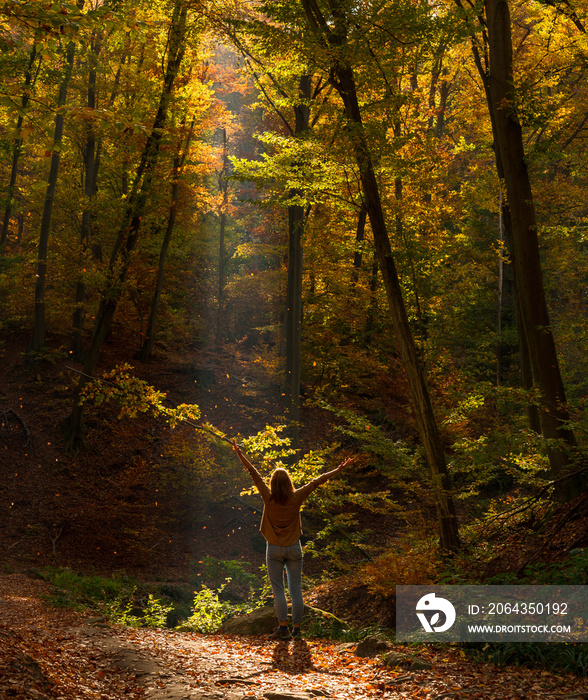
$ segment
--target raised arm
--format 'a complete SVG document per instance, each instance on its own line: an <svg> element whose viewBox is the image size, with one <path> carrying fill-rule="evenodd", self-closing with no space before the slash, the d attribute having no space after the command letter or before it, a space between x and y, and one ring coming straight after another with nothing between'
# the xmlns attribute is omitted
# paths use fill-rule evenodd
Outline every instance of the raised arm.
<svg viewBox="0 0 588 700"><path fill-rule="evenodd" d="M266 491L269 495L269 490L260 474L254 466L243 453L237 444L235 439L233 439L233 447L242 463L250 474L256 487L264 498L264 500Z"/></svg>
<svg viewBox="0 0 588 700"><path fill-rule="evenodd" d="M301 489L303 492L305 497L318 487L341 472L354 458L347 458L331 471L323 474L309 482Z"/></svg>
<svg viewBox="0 0 588 700"><path fill-rule="evenodd" d="M240 448L237 444L234 438L232 442L233 446L233 449L236 451L237 455L243 464L250 473L257 472L255 468L245 455L243 453Z"/></svg>
<svg viewBox="0 0 588 700"><path fill-rule="evenodd" d="M340 473L353 459L351 456L339 464L336 468L329 472L325 473L318 478L326 481Z"/></svg>

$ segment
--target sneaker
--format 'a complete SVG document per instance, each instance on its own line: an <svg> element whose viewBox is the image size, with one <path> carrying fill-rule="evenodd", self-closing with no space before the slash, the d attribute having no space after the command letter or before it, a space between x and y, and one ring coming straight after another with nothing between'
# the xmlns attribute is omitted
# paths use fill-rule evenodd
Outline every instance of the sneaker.
<svg viewBox="0 0 588 700"><path fill-rule="evenodd" d="M282 641L289 641L292 637L288 627L280 625L274 632L271 636L272 639L276 639Z"/></svg>
<svg viewBox="0 0 588 700"><path fill-rule="evenodd" d="M300 627L294 627L292 631L292 638L295 640L300 640L302 639L302 635Z"/></svg>

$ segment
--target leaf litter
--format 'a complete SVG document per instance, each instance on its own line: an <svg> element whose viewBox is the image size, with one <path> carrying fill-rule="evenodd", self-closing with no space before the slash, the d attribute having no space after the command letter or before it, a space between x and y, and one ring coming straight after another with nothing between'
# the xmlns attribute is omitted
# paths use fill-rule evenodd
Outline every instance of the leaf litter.
<svg viewBox="0 0 588 700"><path fill-rule="evenodd" d="M51 607L44 600L52 586L21 574L0 575L0 699L31 700L143 700L232 700L329 697L344 700L371 700L375 698L425 700L569 700L588 698L586 681L576 676L527 668L501 668L467 659L459 647L423 647L403 650L430 663L432 668L412 673L403 668L385 666L379 657L361 658L354 655L353 644L311 638L288 643L272 641L263 636L205 635L160 629L138 629L107 625L103 619L67 609Z"/></svg>

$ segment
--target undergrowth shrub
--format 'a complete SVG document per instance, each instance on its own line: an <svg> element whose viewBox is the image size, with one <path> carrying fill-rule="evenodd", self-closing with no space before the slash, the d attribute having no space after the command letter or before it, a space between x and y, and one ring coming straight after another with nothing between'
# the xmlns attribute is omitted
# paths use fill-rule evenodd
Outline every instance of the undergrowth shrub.
<svg viewBox="0 0 588 700"><path fill-rule="evenodd" d="M222 560L211 556L207 556L193 564L193 571L190 577L191 584L196 588L205 587L218 590L221 600L237 603L243 603L256 600L262 601L271 595L271 587L267 578L265 563L261 568L258 575L246 569L248 562L236 560Z"/></svg>
<svg viewBox="0 0 588 700"><path fill-rule="evenodd" d="M48 595L49 602L58 607L67 607L80 610L85 609L96 609L107 602L111 602L125 596L129 596L136 588L136 582L131 578L125 575L118 577L107 578L99 575L83 575L69 569L48 567L42 571L42 577L54 586L54 590Z"/></svg>
<svg viewBox="0 0 588 700"><path fill-rule="evenodd" d="M229 580L215 590L203 584L201 590L195 593L190 617L177 628L182 631L192 631L200 633L208 633L217 631L225 620L237 614L245 614L252 611L258 605L252 601L236 604L226 600L221 600L221 596L225 587L231 581Z"/></svg>
<svg viewBox="0 0 588 700"><path fill-rule="evenodd" d="M466 655L478 662L487 662L502 667L510 665L543 668L553 671L574 673L580 676L588 676L588 644L582 643L526 643L522 642L512 643L507 642L495 643L485 643L481 642L464 644Z"/></svg>
<svg viewBox="0 0 588 700"><path fill-rule="evenodd" d="M107 602L103 607L103 611L112 622L130 627L165 628L167 625L168 614L173 610L173 604L167 604L158 599L152 594L148 594L147 600L141 608L137 608L136 602L133 597L121 596L113 601Z"/></svg>
<svg viewBox="0 0 588 700"><path fill-rule="evenodd" d="M206 556L200 562L202 570L202 579L205 584L212 587L216 587L220 586L229 579L231 584L248 588L259 588L261 585L259 577L251 573L244 568L244 562L236 560L223 560L210 556Z"/></svg>
<svg viewBox="0 0 588 700"><path fill-rule="evenodd" d="M545 485L550 475L545 440L529 428L526 412L528 405L534 402L533 395L523 389L504 386L497 387L487 382L474 382L470 387L462 387L461 394L452 396L451 407L443 417L442 424L452 442L449 452L448 466L456 499L470 499L471 507L481 513L485 510L488 499L516 489L535 491Z"/></svg>
<svg viewBox="0 0 588 700"><path fill-rule="evenodd" d="M551 563L540 562L526 566L520 574L513 572L500 573L488 580L488 583L499 584L532 584L555 585L588 585L588 548L578 548L570 551L562 561Z"/></svg>
<svg viewBox="0 0 588 700"><path fill-rule="evenodd" d="M49 567L43 571L43 578L53 584L54 589L46 598L52 605L79 610L91 610L104 615L113 623L134 627L148 627L161 628L167 626L170 615L174 609L174 601L166 596L149 592L132 578L125 575L108 578L98 575L83 575L68 569Z"/></svg>

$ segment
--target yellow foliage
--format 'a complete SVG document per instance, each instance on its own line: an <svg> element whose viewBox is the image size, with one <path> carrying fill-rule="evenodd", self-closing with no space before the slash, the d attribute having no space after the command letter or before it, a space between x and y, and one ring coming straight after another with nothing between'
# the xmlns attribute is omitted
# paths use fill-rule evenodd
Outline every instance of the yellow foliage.
<svg viewBox="0 0 588 700"><path fill-rule="evenodd" d="M163 416L172 428L185 421L197 420L200 416L200 410L197 405L183 403L173 408L164 405L166 394L157 390L146 382L132 375L133 367L126 362L103 375L103 379L96 379L85 386L82 391L81 400L84 403L92 402L95 406L111 400L118 402L120 409L119 418L136 418L139 413L150 413L156 417Z"/></svg>

